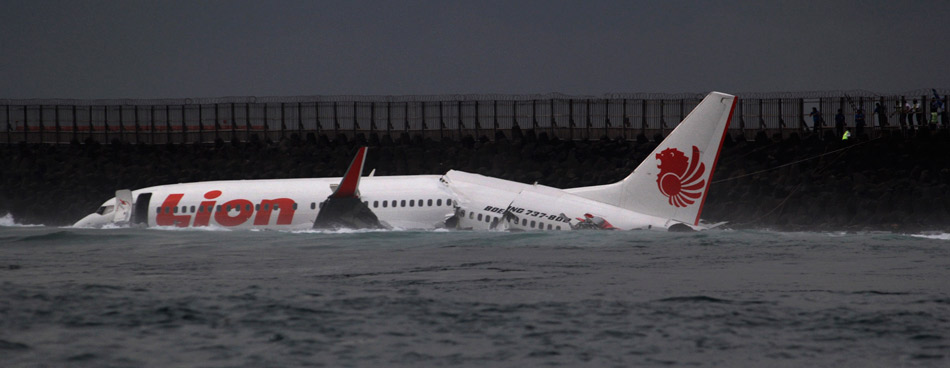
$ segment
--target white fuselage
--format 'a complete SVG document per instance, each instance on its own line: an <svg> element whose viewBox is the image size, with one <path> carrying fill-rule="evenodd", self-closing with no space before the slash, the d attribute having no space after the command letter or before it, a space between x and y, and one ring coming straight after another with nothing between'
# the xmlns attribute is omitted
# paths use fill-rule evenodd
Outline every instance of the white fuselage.
<svg viewBox="0 0 950 368"><path fill-rule="evenodd" d="M264 229L293 230L310 229L320 210L320 205L332 192L332 187L340 183L340 178L317 178L313 179L289 179L216 181L163 185L139 189L131 193L137 203L143 194L150 194L146 226L202 227L207 226L240 229ZM384 225L399 229L429 229L441 227L446 218L454 213L454 199L436 175L367 177L361 180L359 189L361 199L377 216ZM110 199L96 212L79 221L76 226L101 226L112 222L111 211L115 199Z"/></svg>

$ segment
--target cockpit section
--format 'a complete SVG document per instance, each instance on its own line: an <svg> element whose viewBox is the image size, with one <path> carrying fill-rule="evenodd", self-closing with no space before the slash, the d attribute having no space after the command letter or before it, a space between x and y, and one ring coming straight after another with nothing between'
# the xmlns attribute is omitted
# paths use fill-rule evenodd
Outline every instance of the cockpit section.
<svg viewBox="0 0 950 368"><path fill-rule="evenodd" d="M101 215L111 214L114 210L114 206L112 205L103 205L105 206L100 206L95 212L96 214Z"/></svg>

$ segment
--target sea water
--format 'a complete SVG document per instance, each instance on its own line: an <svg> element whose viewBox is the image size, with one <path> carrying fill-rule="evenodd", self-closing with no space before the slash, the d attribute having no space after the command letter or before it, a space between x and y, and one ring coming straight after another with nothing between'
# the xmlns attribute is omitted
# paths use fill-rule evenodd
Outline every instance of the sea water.
<svg viewBox="0 0 950 368"><path fill-rule="evenodd" d="M696 233L628 232L605 231L524 233L451 231L372 231L302 232L148 229L85 229L18 226L9 220L0 229L0 363L4 367L64 366L226 367L289 366L632 366L637 365L764 366L950 366L950 238L946 234L830 233L718 230Z"/></svg>

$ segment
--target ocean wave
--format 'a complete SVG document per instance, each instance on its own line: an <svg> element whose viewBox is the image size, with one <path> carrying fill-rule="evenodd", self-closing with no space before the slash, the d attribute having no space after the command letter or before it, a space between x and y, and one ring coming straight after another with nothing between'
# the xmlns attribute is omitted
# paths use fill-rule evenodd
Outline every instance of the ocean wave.
<svg viewBox="0 0 950 368"><path fill-rule="evenodd" d="M37 224L21 224L17 223L12 214L8 213L0 218L0 227L40 227L45 225Z"/></svg>
<svg viewBox="0 0 950 368"><path fill-rule="evenodd" d="M950 240L950 233L926 233L922 234L913 234L910 236L921 238L923 238L941 240Z"/></svg>

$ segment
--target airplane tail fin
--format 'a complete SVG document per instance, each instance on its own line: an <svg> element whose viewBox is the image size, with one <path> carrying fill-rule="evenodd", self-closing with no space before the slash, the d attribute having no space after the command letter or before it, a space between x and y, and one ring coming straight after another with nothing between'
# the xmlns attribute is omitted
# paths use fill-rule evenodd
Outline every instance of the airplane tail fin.
<svg viewBox="0 0 950 368"><path fill-rule="evenodd" d="M699 217L707 194L711 179L737 99L735 96L712 91L690 113L629 176L619 182L600 186L569 189L568 192L587 198L616 205L623 208L645 214L695 225L699 224Z"/></svg>

